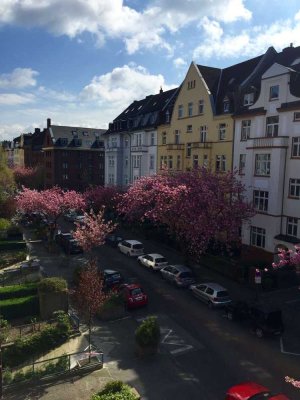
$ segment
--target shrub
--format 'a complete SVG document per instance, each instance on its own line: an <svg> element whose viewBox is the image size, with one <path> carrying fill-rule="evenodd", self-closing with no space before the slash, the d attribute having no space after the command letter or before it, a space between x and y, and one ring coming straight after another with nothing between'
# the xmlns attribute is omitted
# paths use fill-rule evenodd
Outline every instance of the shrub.
<svg viewBox="0 0 300 400"><path fill-rule="evenodd" d="M91 400L137 400L138 398L132 391L132 389L127 385L120 381L113 381L106 384L103 390L96 394L92 396Z"/></svg>
<svg viewBox="0 0 300 400"><path fill-rule="evenodd" d="M152 316L144 320L138 328L136 329L135 334L136 341L140 346L145 347L157 346L159 344L160 338L160 328L156 317Z"/></svg>
<svg viewBox="0 0 300 400"><path fill-rule="evenodd" d="M0 306L1 314L4 319L11 320L17 318L23 317L29 315L39 315L39 303L38 296L34 295L24 297L8 299L0 301Z"/></svg>
<svg viewBox="0 0 300 400"><path fill-rule="evenodd" d="M58 292L65 291L67 288L67 283L65 279L56 277L51 277L53 278L46 278L40 281L38 285L38 290L45 293L52 292Z"/></svg>
<svg viewBox="0 0 300 400"><path fill-rule="evenodd" d="M2 218L0 218L0 230L4 230L3 231L8 229L11 225L11 223L8 219Z"/></svg>
<svg viewBox="0 0 300 400"><path fill-rule="evenodd" d="M27 252L25 251L13 251L9 250L11 251L2 252L0 259L0 268L4 268L6 267L22 261L26 259Z"/></svg>
<svg viewBox="0 0 300 400"><path fill-rule="evenodd" d="M113 293L103 304L101 307L100 311L111 309L115 307L122 306L124 306L124 300L121 294Z"/></svg>
<svg viewBox="0 0 300 400"><path fill-rule="evenodd" d="M25 297L31 295L36 295L37 293L37 284L35 283L26 283L28 284L12 285L0 288L0 300L3 300L13 298Z"/></svg>
<svg viewBox="0 0 300 400"><path fill-rule="evenodd" d="M12 372L9 370L5 370L3 373L3 384L6 385L7 385L11 383L13 379Z"/></svg>

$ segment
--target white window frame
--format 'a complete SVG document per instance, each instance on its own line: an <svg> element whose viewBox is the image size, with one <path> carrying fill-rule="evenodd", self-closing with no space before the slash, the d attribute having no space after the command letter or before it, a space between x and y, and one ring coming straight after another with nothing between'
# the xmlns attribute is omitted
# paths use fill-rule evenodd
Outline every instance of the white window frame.
<svg viewBox="0 0 300 400"><path fill-rule="evenodd" d="M254 101L254 93L252 92L253 93L248 93L244 94L243 105L246 106L252 105Z"/></svg>
<svg viewBox="0 0 300 400"><path fill-rule="evenodd" d="M189 102L188 105L188 115L189 117L193 116L193 102Z"/></svg>
<svg viewBox="0 0 300 400"><path fill-rule="evenodd" d="M203 114L204 112L204 100L202 99L200 99L198 103L198 114Z"/></svg>
<svg viewBox="0 0 300 400"><path fill-rule="evenodd" d="M268 211L269 191L255 190L253 192L253 203L254 209L258 211L266 212Z"/></svg>
<svg viewBox="0 0 300 400"><path fill-rule="evenodd" d="M191 124L187 125L186 133L187 132L188 133L192 133L193 129L192 130L192 125Z"/></svg>
<svg viewBox="0 0 300 400"><path fill-rule="evenodd" d="M191 143L187 143L186 146L187 146L186 149L186 157L191 157L192 147Z"/></svg>
<svg viewBox="0 0 300 400"><path fill-rule="evenodd" d="M252 226L251 225L250 234L250 244L253 246L261 248L265 248L266 230L263 228Z"/></svg>
<svg viewBox="0 0 300 400"><path fill-rule="evenodd" d="M198 168L199 164L199 156L196 154L194 154L193 157L193 168Z"/></svg>
<svg viewBox="0 0 300 400"><path fill-rule="evenodd" d="M206 169L208 166L208 156L209 155L205 154L203 156L203 165Z"/></svg>
<svg viewBox="0 0 300 400"><path fill-rule="evenodd" d="M179 170L181 169L181 156L179 155L177 155L176 165L176 169Z"/></svg>
<svg viewBox="0 0 300 400"><path fill-rule="evenodd" d="M300 156L300 137L293 137L292 140L292 152L291 157L294 158L299 158Z"/></svg>
<svg viewBox="0 0 300 400"><path fill-rule="evenodd" d="M167 141L167 133L166 132L162 132L162 145L166 145Z"/></svg>
<svg viewBox="0 0 300 400"><path fill-rule="evenodd" d="M279 85L273 85L271 86L270 87L269 95L269 99L270 101L274 100L277 100L279 97Z"/></svg>
<svg viewBox="0 0 300 400"><path fill-rule="evenodd" d="M251 120L242 120L241 125L241 141L245 141L250 138L251 128Z"/></svg>
<svg viewBox="0 0 300 400"><path fill-rule="evenodd" d="M286 222L286 233L288 236L297 237L298 235L298 218L292 217L287 217Z"/></svg>
<svg viewBox="0 0 300 400"><path fill-rule="evenodd" d="M174 135L174 142L175 144L179 144L180 142L180 132L179 130L175 130L174 133L175 137Z"/></svg>
<svg viewBox="0 0 300 400"><path fill-rule="evenodd" d="M173 157L174 156L170 155L168 157L168 169L173 169Z"/></svg>
<svg viewBox="0 0 300 400"><path fill-rule="evenodd" d="M242 175L245 173L246 161L246 154L240 154L239 159L239 174Z"/></svg>
<svg viewBox="0 0 300 400"><path fill-rule="evenodd" d="M200 141L201 143L205 143L207 140L207 126L205 125L201 126L200 127Z"/></svg>
<svg viewBox="0 0 300 400"><path fill-rule="evenodd" d="M279 116L270 116L266 118L266 136L269 137L276 137L278 136L279 128Z"/></svg>
<svg viewBox="0 0 300 400"><path fill-rule="evenodd" d="M271 168L271 154L267 153L265 154L255 154L255 175L258 176L270 176Z"/></svg>
<svg viewBox="0 0 300 400"><path fill-rule="evenodd" d="M182 104L181 104L179 105L178 106L178 119L183 118L184 113L184 109Z"/></svg>
<svg viewBox="0 0 300 400"><path fill-rule="evenodd" d="M116 146L117 148L117 138L115 137L111 137L111 147L115 148Z"/></svg>
<svg viewBox="0 0 300 400"><path fill-rule="evenodd" d="M149 169L154 169L154 163L155 159L153 154L150 154L149 161Z"/></svg>
<svg viewBox="0 0 300 400"><path fill-rule="evenodd" d="M300 121L300 111L296 111L295 113L294 111L294 119L292 120L296 121Z"/></svg>
<svg viewBox="0 0 300 400"><path fill-rule="evenodd" d="M218 134L219 132L219 140L222 141L226 139L226 123L219 123Z"/></svg>
<svg viewBox="0 0 300 400"><path fill-rule="evenodd" d="M289 197L293 198L298 199L300 198L300 179L294 178L290 178L289 183Z"/></svg>
<svg viewBox="0 0 300 400"><path fill-rule="evenodd" d="M155 146L155 132L151 132L150 137L150 144L151 146Z"/></svg>

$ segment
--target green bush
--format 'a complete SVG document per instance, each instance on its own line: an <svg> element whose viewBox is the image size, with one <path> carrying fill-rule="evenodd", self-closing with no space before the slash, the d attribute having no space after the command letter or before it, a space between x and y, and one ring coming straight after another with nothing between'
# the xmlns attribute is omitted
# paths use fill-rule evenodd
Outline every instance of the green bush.
<svg viewBox="0 0 300 400"><path fill-rule="evenodd" d="M60 322L56 325L48 326L43 330L28 337L20 338L17 339L12 346L8 347L3 350L3 363L5 367L13 367L21 364L26 361L39 356L62 344L68 339L71 328L69 320L63 327ZM60 363L60 368L63 366ZM59 362L63 364L63 361Z"/></svg>
<svg viewBox="0 0 300 400"><path fill-rule="evenodd" d="M13 379L12 372L9 370L5 370L3 373L3 384L6 385L7 385L11 383Z"/></svg>
<svg viewBox="0 0 300 400"><path fill-rule="evenodd" d="M6 251L9 250L21 250L26 249L26 242L24 241L19 241L5 240L1 240L0 243L0 252Z"/></svg>
<svg viewBox="0 0 300 400"><path fill-rule="evenodd" d="M29 315L33 316L39 314L39 300L37 295L32 295L30 296L22 297L3 300L0 301L0 306L1 314L4 319L11 320L17 318L23 317Z"/></svg>
<svg viewBox="0 0 300 400"><path fill-rule="evenodd" d="M113 381L106 384L103 390L96 394L92 396L91 400L137 400L138 398L132 391L130 387L122 382L120 381Z"/></svg>
<svg viewBox="0 0 300 400"><path fill-rule="evenodd" d="M101 311L109 309L120 306L124 306L124 300L121 294L113 293L103 304L100 309Z"/></svg>
<svg viewBox="0 0 300 400"><path fill-rule="evenodd" d="M11 222L7 219L3 218L0 218L0 230L6 231L11 226Z"/></svg>
<svg viewBox="0 0 300 400"><path fill-rule="evenodd" d="M38 285L38 290L44 293L65 291L67 288L67 283L65 279L56 277L51 277L53 278L46 278L40 281Z"/></svg>
<svg viewBox="0 0 300 400"><path fill-rule="evenodd" d="M11 251L2 252L0 259L0 268L4 268L12 265L25 260L27 255L27 252L25 251L15 251L9 250Z"/></svg>
<svg viewBox="0 0 300 400"><path fill-rule="evenodd" d="M37 293L37 284L35 283L28 283L26 284L14 285L3 287L0 288L0 300L4 300L6 299L24 297L31 295L36 295Z"/></svg>
<svg viewBox="0 0 300 400"><path fill-rule="evenodd" d="M135 337L136 341L140 346L145 347L157 346L159 344L160 338L160 328L156 317L152 316L144 320L136 330L135 333Z"/></svg>

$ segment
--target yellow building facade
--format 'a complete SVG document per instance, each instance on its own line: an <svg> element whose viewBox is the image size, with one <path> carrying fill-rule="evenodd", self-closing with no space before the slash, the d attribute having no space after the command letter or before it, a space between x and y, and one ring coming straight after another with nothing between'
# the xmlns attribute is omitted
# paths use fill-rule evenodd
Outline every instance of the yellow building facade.
<svg viewBox="0 0 300 400"><path fill-rule="evenodd" d="M216 99L218 95L218 87L221 77L219 69L203 67L203 74L198 66L192 61L185 78L180 87L169 122L158 127L158 147L157 168L158 172L164 167L173 170L182 171L189 170L195 167L207 166L214 171L224 172L232 169L232 154L234 122L230 112L230 100L226 96L221 103L221 112L216 113ZM215 94L211 88L215 89Z"/></svg>

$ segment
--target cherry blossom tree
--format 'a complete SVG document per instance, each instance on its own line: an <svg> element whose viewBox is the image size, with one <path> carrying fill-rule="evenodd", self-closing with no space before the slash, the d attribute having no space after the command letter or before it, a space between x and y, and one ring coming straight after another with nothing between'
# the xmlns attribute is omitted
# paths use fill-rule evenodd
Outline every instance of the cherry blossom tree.
<svg viewBox="0 0 300 400"><path fill-rule="evenodd" d="M105 301L109 298L110 294L105 293L103 290L103 278L102 274L98 270L95 261L90 261L88 265L81 271L78 285L73 294L73 298L78 309L85 319L87 323L89 332L88 334L89 350L89 361L91 356L91 334L93 319Z"/></svg>
<svg viewBox="0 0 300 400"><path fill-rule="evenodd" d="M104 244L106 236L110 233L116 228L116 224L111 221L106 222L104 218L104 206L96 215L92 209L89 213L85 212L83 221L79 223L75 221L76 229L73 233L73 237L77 240L78 244L82 247L85 252L90 252L94 247L99 246Z"/></svg>
<svg viewBox="0 0 300 400"><path fill-rule="evenodd" d="M212 241L218 241L227 246L240 241L239 234L239 229L242 223L253 215L253 211L251 205L245 201L245 189L236 177L235 173L215 174L205 168L179 173L173 173L166 171L159 175L144 177L135 182L123 196L118 208L119 212L129 221L144 221L149 220L153 223L158 225L162 224L167 227L169 233L175 235L177 239L187 250L191 254L198 256L204 253Z"/></svg>
<svg viewBox="0 0 300 400"><path fill-rule="evenodd" d="M13 170L15 181L18 187L20 187L24 186L31 189L40 187L42 183L43 168L42 166L36 167L25 167L17 166L13 168Z"/></svg>
<svg viewBox="0 0 300 400"><path fill-rule="evenodd" d="M294 246L294 250L290 250L282 248L278 248L278 253L279 261L277 262L272 263L273 268L279 268L281 267L290 265L291 266L296 266L300 265L300 244L298 244Z"/></svg>
<svg viewBox="0 0 300 400"><path fill-rule="evenodd" d="M121 192L119 188L115 186L103 187L105 186L89 186L84 193L85 198L88 205L96 212L100 211L104 205L106 210L113 211L116 209L118 203L119 197L120 192Z"/></svg>

